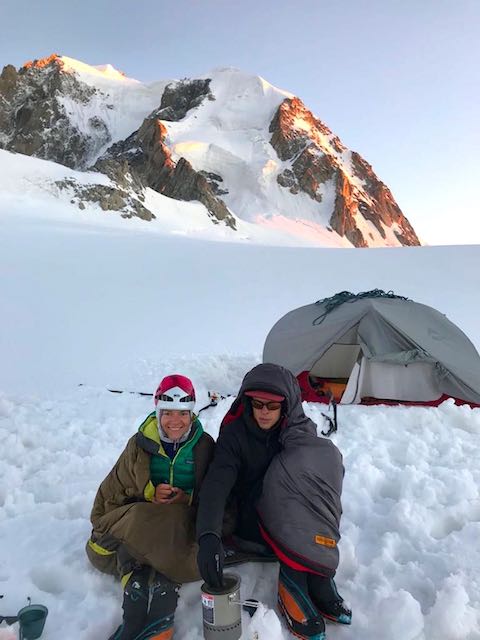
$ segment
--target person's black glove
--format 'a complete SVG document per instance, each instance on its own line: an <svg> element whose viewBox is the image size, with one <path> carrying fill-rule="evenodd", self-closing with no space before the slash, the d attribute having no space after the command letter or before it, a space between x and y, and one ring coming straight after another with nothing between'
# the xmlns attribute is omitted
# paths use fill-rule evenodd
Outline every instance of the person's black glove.
<svg viewBox="0 0 480 640"><path fill-rule="evenodd" d="M220 538L213 533L206 533L201 536L199 540L199 549L197 557L197 561L200 574L206 584L215 589L221 589L223 585L223 577L224 549Z"/></svg>

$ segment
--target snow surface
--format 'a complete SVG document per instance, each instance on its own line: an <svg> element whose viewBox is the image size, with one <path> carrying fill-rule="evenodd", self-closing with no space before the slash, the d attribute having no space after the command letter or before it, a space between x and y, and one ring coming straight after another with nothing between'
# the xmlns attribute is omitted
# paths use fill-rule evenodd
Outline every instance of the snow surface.
<svg viewBox="0 0 480 640"><path fill-rule="evenodd" d="M16 212L18 216L29 215L32 210L34 218L45 217L59 219L63 224L68 217L75 224L108 226L120 229L133 228L152 233L169 234L220 241L241 242L294 246L351 246L349 241L329 231L321 225L305 221L294 220L290 217L278 217L275 221L271 218L263 220L261 225L236 218L236 231L222 223L214 224L206 208L199 201L185 202L166 197L151 189L146 190L145 205L155 216L154 220L147 222L137 218L126 222L117 212L104 212L97 203L82 201L86 208L82 211L78 207L78 197L69 189L61 190L55 183L66 178L84 186L99 185L115 186L105 174L91 171L85 172L73 170L53 162L0 150L0 211Z"/></svg>
<svg viewBox="0 0 480 640"><path fill-rule="evenodd" d="M196 230L194 210L181 229L176 219L196 203L175 203L174 209L163 199L165 228L90 209L82 212L50 194L51 163L35 161L36 181L18 183L14 165L26 159L4 152L0 183L0 437L0 587L2 615L13 615L29 598L50 608L43 637L53 640L95 640L108 637L121 619L121 586L89 565L83 548L90 532L89 515L96 489L152 405L152 399L129 393L111 394L107 388L151 392L163 375L176 371L191 376L198 392L198 407L206 405L208 389L234 395L246 371L259 361L265 335L277 319L291 309L342 290L390 289L437 308L458 324L479 348L480 246L359 250L288 247L231 240L226 231L221 243L215 226ZM329 640L480 640L480 468L480 411L447 403L438 408L340 407L340 429L333 439L343 453L345 466L338 588L353 608L352 628L327 626ZM242 577L242 597L255 597L264 604L252 619L243 618L243 640L287 640L290 636L275 610L276 565L249 564L234 568ZM198 582L182 586L176 621L176 639L201 640L203 626ZM232 397L200 415L208 432L215 436ZM320 407L305 403L305 411L323 428ZM17 628L0 625L0 640L14 640Z"/></svg>

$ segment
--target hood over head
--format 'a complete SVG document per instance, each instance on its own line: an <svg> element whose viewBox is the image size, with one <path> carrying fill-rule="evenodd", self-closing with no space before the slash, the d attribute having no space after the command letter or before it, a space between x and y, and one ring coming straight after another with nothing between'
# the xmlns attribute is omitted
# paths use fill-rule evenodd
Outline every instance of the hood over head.
<svg viewBox="0 0 480 640"><path fill-rule="evenodd" d="M263 363L256 366L245 375L237 396L229 412L236 412L247 391L265 392L279 396L283 396L284 412L285 419L282 427L289 430L293 427L316 436L316 425L304 413L301 401L301 391L296 377L287 369L280 365L269 363Z"/></svg>

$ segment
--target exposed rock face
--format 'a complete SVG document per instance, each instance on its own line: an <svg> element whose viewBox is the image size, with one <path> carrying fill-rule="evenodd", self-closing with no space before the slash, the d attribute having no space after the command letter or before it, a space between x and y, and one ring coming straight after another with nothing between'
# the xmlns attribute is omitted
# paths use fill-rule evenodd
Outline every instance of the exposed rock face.
<svg viewBox="0 0 480 640"><path fill-rule="evenodd" d="M399 228L394 231L400 243L406 246L415 246L420 244L417 236L413 228L396 203L391 192L384 183L379 180L373 171L371 165L367 162L356 152L351 152L353 172L366 186L366 191L371 197L370 207L368 202L359 202L358 207L364 218L371 221L380 232L381 227L380 220L388 227L395 225Z"/></svg>
<svg viewBox="0 0 480 640"><path fill-rule="evenodd" d="M4 68L0 77L0 147L7 150L54 161L72 168L82 169L86 167L101 148L111 140L107 125L101 118L95 115L82 124L81 130L67 112L77 106L86 107L100 91L80 81L74 74L63 71L63 63L60 57L55 55L26 64L18 72L10 64Z"/></svg>
<svg viewBox="0 0 480 640"><path fill-rule="evenodd" d="M124 218L138 217L148 221L155 217L138 199L134 197L128 192L111 186L99 184L93 185L83 185L74 179L67 178L54 183L57 188L61 191L66 190L70 192L72 204L77 204L81 210L85 209L85 202L97 203L105 211L119 211Z"/></svg>
<svg viewBox="0 0 480 640"><path fill-rule="evenodd" d="M336 182L335 209L330 221L331 226L339 235L344 236L356 247L364 247L368 246L366 241L361 231L357 228L354 216L352 214L355 209L355 200L351 184L343 171L338 171ZM386 234L382 229L383 236Z"/></svg>
<svg viewBox="0 0 480 640"><path fill-rule="evenodd" d="M5 100L6 99L11 98L14 92L18 76L16 69L13 65L6 65L2 71L2 73L0 76L0 92Z"/></svg>
<svg viewBox="0 0 480 640"><path fill-rule="evenodd" d="M335 188L335 206L329 222L330 227L357 247L367 247L369 243L360 228L365 228L365 221L371 222L379 232L382 238L386 238L385 227L391 227L399 242L404 245L420 245L419 240L410 224L396 203L390 191L375 175L370 165L354 152L350 153L337 137L296 98L286 98L279 107L270 125L271 143L282 161L290 161L290 167L285 169L277 178L279 184L294 194L302 191L320 203L328 188Z"/></svg>
<svg viewBox="0 0 480 640"><path fill-rule="evenodd" d="M197 79L189 80L187 79L167 85L163 94L159 110L150 116L167 121L178 121L184 118L188 111L200 105L203 100L207 97L211 100L215 100L209 89L211 79Z"/></svg>
<svg viewBox="0 0 480 640"><path fill-rule="evenodd" d="M214 222L221 221L235 229L235 220L221 199L217 196L213 187L202 173L195 171L189 162L182 157L176 164L172 158L170 150L166 143L168 131L162 121L154 117L146 118L139 130L120 143L113 145L95 165L94 169L105 173L120 184L122 179L118 175L123 173L123 180L127 180L132 184L149 187L171 198L188 201L197 200L204 204Z"/></svg>
<svg viewBox="0 0 480 640"><path fill-rule="evenodd" d="M215 173L201 170L199 174L205 177L205 178L212 189L213 193L218 196L225 195L229 193L227 189L220 187L220 183L223 183L223 178L219 175Z"/></svg>
<svg viewBox="0 0 480 640"><path fill-rule="evenodd" d="M272 134L271 143L281 160L288 160L304 151L309 144L315 142L319 145L328 140L329 145L338 153L342 153L346 149L337 136L332 133L330 129L310 112L298 97L285 99L280 106L270 124L270 130Z"/></svg>

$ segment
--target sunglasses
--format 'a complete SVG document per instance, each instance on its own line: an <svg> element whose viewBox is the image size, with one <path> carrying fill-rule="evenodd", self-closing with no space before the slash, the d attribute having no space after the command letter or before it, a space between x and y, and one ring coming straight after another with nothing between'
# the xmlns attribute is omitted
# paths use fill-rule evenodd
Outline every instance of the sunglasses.
<svg viewBox="0 0 480 640"><path fill-rule="evenodd" d="M277 410L281 408L281 402L275 401L263 402L259 400L255 399L251 399L251 404L254 409L261 410L265 407L266 407L268 411L273 411Z"/></svg>

